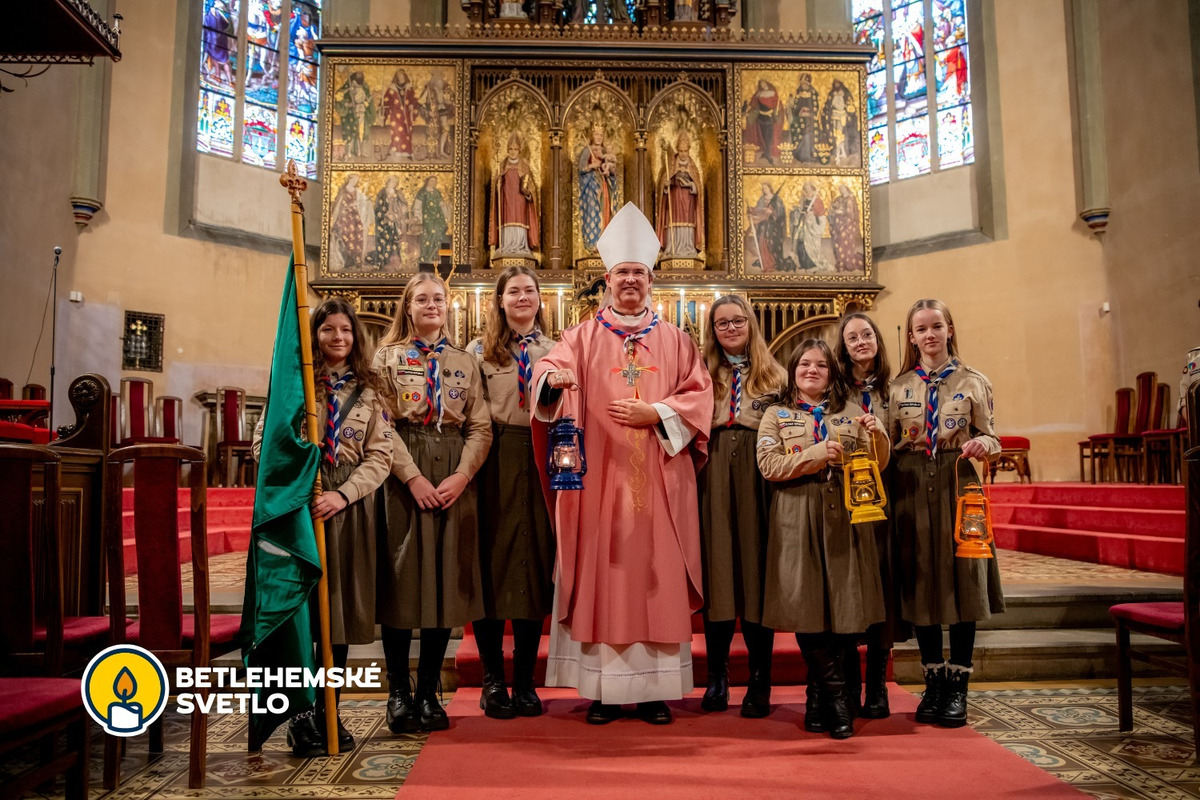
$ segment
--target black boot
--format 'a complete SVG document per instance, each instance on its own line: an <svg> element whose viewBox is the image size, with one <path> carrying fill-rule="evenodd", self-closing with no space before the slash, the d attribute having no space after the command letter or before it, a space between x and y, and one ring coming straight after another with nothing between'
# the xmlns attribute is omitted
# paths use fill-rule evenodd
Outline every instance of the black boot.
<svg viewBox="0 0 1200 800"><path fill-rule="evenodd" d="M516 716L509 697L504 674L503 637L504 621L495 619L482 619L474 621L472 625L484 671L480 701L480 707L487 717L499 719L512 719Z"/></svg>
<svg viewBox="0 0 1200 800"><path fill-rule="evenodd" d="M845 685L845 696L852 719L858 718L862 707L861 696L862 683L860 655L857 644L857 637L846 637L842 654L842 668Z"/></svg>
<svg viewBox="0 0 1200 800"><path fill-rule="evenodd" d="M700 707L705 711L718 712L727 710L729 697L728 666L728 657L730 645L736 624L734 620L712 621L705 620L704 627L708 674L707 685Z"/></svg>
<svg viewBox="0 0 1200 800"><path fill-rule="evenodd" d="M934 724L938 722L941 712L945 667L944 663L922 664L926 688L916 711L915 718L918 723Z"/></svg>
<svg viewBox="0 0 1200 800"><path fill-rule="evenodd" d="M542 620L513 620L515 646L514 660L512 706L517 716L532 717L540 716L544 711L541 701L536 692L534 675L537 662L542 626Z"/></svg>
<svg viewBox="0 0 1200 800"><path fill-rule="evenodd" d="M814 682L813 672L810 668L806 694L805 714L803 725L805 730L814 733L823 733L827 730L822 713L822 694L819 687Z"/></svg>
<svg viewBox="0 0 1200 800"><path fill-rule="evenodd" d="M890 656L890 650L879 647L875 642L868 643L866 671L866 686L865 701L860 713L861 717L871 719L882 719L890 716L889 698L886 683L887 667Z"/></svg>
<svg viewBox="0 0 1200 800"><path fill-rule="evenodd" d="M947 664L944 682L944 694L940 711L936 723L942 727L957 728L967 724L967 695L969 678L974 669L954 664Z"/></svg>
<svg viewBox="0 0 1200 800"><path fill-rule="evenodd" d="M388 674L389 692L386 713L386 722L389 730L393 733L412 733L420 730L420 725L412 692L410 677L407 672L403 674Z"/></svg>
<svg viewBox="0 0 1200 800"><path fill-rule="evenodd" d="M813 649L812 661L817 670L817 677L822 693L822 713L827 731L832 738L839 739L849 738L854 734L853 721L846 695L846 687L844 675L844 654L832 635L824 634L821 638L821 644Z"/></svg>
<svg viewBox="0 0 1200 800"><path fill-rule="evenodd" d="M743 620L743 635L747 645L750 671L746 694L743 699L740 715L749 718L764 718L770 714L771 672L773 650L774 630Z"/></svg>
<svg viewBox="0 0 1200 800"><path fill-rule="evenodd" d="M310 709L294 716L288 720L286 739L288 744L292 749L293 756L301 758L312 758L326 755L325 738L317 724L315 712Z"/></svg>
<svg viewBox="0 0 1200 800"><path fill-rule="evenodd" d="M340 697L341 689L336 689L335 694L335 706L338 710L337 717L338 752L342 755L353 750L355 746L355 741L353 736L345 727L340 717ZM324 689L318 689L315 710L315 720L318 728L324 735L325 729Z"/></svg>
<svg viewBox="0 0 1200 800"><path fill-rule="evenodd" d="M449 637L450 630L439 628L422 629L415 698L416 706L421 729L427 731L446 730L449 726L449 721L440 701L441 684L440 680L442 663L444 659Z"/></svg>

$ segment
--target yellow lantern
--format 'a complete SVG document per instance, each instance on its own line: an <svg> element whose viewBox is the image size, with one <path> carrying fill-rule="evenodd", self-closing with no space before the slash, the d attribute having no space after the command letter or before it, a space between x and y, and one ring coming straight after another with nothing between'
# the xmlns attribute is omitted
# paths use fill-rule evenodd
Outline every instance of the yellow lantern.
<svg viewBox="0 0 1200 800"><path fill-rule="evenodd" d="M958 498L955 531L955 539L958 544L955 553L956 557L965 558L990 559L994 557L990 546L994 540L989 501L979 483L971 482L966 485L963 492Z"/></svg>
<svg viewBox="0 0 1200 800"><path fill-rule="evenodd" d="M851 515L850 520L852 524L856 524L886 520L886 516L883 509L887 501L877 461L869 454L861 450L850 455L850 459L843 464L844 477L843 481L845 504Z"/></svg>

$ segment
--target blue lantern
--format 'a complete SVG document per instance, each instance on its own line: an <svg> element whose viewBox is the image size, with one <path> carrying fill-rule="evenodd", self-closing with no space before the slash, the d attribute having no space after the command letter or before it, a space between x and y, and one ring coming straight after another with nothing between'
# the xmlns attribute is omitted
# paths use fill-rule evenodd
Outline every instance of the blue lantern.
<svg viewBox="0 0 1200 800"><path fill-rule="evenodd" d="M583 429L576 427L572 417L564 417L555 422L549 432L549 441L547 471L550 478L550 487L554 490L581 490L583 486L583 477L586 472L586 459L584 446Z"/></svg>

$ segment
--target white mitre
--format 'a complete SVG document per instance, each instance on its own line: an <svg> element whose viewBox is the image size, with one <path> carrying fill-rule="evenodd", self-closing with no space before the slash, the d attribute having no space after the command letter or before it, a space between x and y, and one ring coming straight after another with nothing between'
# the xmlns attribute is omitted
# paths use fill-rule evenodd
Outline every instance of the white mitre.
<svg viewBox="0 0 1200 800"><path fill-rule="evenodd" d="M640 263L652 271L658 257L661 245L657 233L648 219L634 203L628 202L612 218L597 241L597 247L607 272L617 264L629 262Z"/></svg>

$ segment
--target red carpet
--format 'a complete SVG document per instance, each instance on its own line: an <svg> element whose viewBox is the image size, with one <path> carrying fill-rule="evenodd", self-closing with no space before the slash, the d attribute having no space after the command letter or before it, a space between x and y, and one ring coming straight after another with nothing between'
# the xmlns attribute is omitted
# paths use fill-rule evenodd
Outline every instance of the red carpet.
<svg viewBox="0 0 1200 800"><path fill-rule="evenodd" d="M1182 486L1148 486L1133 484L1048 483L1031 484L998 484L990 487L996 545L1001 548L1122 567L1172 574L1182 574L1184 567L1184 494Z"/></svg>
<svg viewBox="0 0 1200 800"><path fill-rule="evenodd" d="M772 716L761 720L741 719L735 708L720 714L699 713L699 693L673 704L677 719L669 726L655 727L631 718L603 726L588 726L583 720L588 703L571 690L549 689L540 692L549 712L538 719L487 720L478 708L478 689L459 689L449 707L452 729L431 735L397 796L399 800L419 798L682 798L696 800L737 797L802 799L843 798L1077 798L1086 796L968 728L953 730L915 724L912 719L918 698L893 685L891 719L856 722L857 736L844 742L802 731L803 687L776 687Z"/></svg>
<svg viewBox="0 0 1200 800"><path fill-rule="evenodd" d="M243 487L208 487L206 493L206 515L207 549L210 557L231 552L245 552L250 538L255 488ZM123 526L126 574L136 574L137 562L135 554L133 519L133 489L126 488L123 492ZM177 516L179 528L179 563L189 563L191 559L190 521L190 503L188 490L180 489L178 493Z"/></svg>

